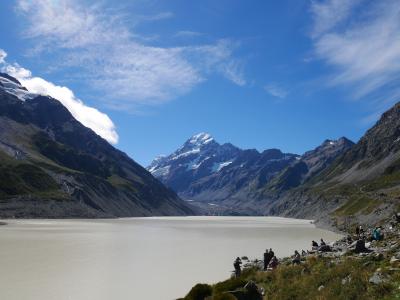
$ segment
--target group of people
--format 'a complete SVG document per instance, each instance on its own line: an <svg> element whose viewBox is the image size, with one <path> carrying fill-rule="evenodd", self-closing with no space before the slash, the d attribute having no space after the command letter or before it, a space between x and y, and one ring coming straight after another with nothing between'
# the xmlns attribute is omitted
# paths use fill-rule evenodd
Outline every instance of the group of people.
<svg viewBox="0 0 400 300"><path fill-rule="evenodd" d="M327 245L325 241L321 238L320 240L320 244L313 240L312 243L312 251L316 251L327 252L333 251L332 250L331 246Z"/></svg>
<svg viewBox="0 0 400 300"><path fill-rule="evenodd" d="M381 226L378 226L373 229L371 234L369 240L374 240L378 241L383 240L384 236L383 229ZM368 239L368 236L366 236L365 232L362 226L361 225L356 227L355 232L357 239ZM397 213L395 216L396 216L397 219Z"/></svg>
<svg viewBox="0 0 400 300"><path fill-rule="evenodd" d="M266 250L263 255L264 257L263 263L263 267L264 271L273 270L277 268L279 264L279 262L273 250L270 248L271 249L266 249ZM242 269L241 270L242 261L239 256L234 261L233 265L235 270L235 277L240 277ZM301 257L300 253L296 250L292 261L294 265L295 264L300 264L301 258ZM302 255L306 255L306 253L303 249L302 254ZM325 244L322 239L320 240ZM313 243L315 243L314 240Z"/></svg>
<svg viewBox="0 0 400 300"><path fill-rule="evenodd" d="M274 251L270 248L269 251L267 248L264 254L264 258L263 263L264 261L264 268L263 266L264 271L276 269L279 263L278 259L275 255ZM233 265L235 270L235 276L238 277L241 275L241 269L242 261L239 256L234 261Z"/></svg>
<svg viewBox="0 0 400 300"><path fill-rule="evenodd" d="M268 250L267 248L264 254L264 269L265 271L269 269L271 270L275 269L278 265L278 260L275 255L275 254L271 248Z"/></svg>
<svg viewBox="0 0 400 300"><path fill-rule="evenodd" d="M274 270L278 266L279 262L273 250L270 247L269 251L267 248L264 254L263 267L264 271L270 270ZM365 246L366 235L364 230L361 225L356 227L355 232L356 236L355 249L356 252L365 252L369 250ZM312 248L312 251L330 252L332 250L331 246L327 245L325 241L321 237L319 245L314 239L311 244ZM383 239L384 235L382 227L375 227L369 239L379 241ZM292 264L301 264L301 256L305 256L307 253L303 250L301 254L296 250L292 258ZM238 277L241 275L241 267L242 261L238 256L234 262L235 276ZM400 213L397 213L393 219L397 224L400 223ZM348 242L351 243L353 242L351 236L348 236Z"/></svg>

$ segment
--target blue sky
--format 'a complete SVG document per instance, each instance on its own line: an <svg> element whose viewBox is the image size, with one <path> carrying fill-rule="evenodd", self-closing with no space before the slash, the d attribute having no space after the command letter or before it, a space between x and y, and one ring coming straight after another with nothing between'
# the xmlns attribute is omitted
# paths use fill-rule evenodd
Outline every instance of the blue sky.
<svg viewBox="0 0 400 300"><path fill-rule="evenodd" d="M221 0L217 1L157 0L114 1L64 0L17 0L0 2L0 64L1 68L15 76L33 92L46 93L60 99L76 118L105 138L143 165L147 165L158 154L168 154L177 148L189 137L199 132L209 132L220 142L230 142L240 147L257 149L278 148L286 152L302 153L315 147L327 138L334 139L345 136L355 141L377 120L380 114L399 100L400 50L400 1L335 0L319 1L302 0L256 1Z"/></svg>

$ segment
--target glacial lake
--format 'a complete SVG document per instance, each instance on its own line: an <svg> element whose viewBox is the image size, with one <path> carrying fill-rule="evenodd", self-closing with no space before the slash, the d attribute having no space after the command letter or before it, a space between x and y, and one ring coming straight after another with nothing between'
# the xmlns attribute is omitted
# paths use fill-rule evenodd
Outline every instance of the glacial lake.
<svg viewBox="0 0 400 300"><path fill-rule="evenodd" d="M0 299L9 300L111 300L167 300L183 297L195 283L213 283L230 277L234 258L245 255L251 258L262 258L263 250L272 247L278 257L291 255L294 250L309 249L311 240L318 240L322 237L329 243L341 237L335 233L315 228L311 221L271 217L161 217L159 218L137 218L106 220L8 220L6 226L0 226Z"/></svg>

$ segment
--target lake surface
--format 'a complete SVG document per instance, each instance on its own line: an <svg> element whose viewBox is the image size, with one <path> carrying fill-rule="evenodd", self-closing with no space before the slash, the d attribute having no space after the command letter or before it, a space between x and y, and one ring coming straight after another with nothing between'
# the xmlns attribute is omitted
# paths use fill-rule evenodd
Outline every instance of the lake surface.
<svg viewBox="0 0 400 300"><path fill-rule="evenodd" d="M93 300L143 300L168 300L184 296L195 283L204 282L211 283L229 278L234 258L245 255L251 258L261 258L264 249L272 247L278 257L291 255L294 250L308 249L312 239L318 240L322 237L330 242L340 238L337 234L316 228L309 221L270 217L167 217L163 218L138 218L111 220L10 220L6 226L0 226L0 299L7 300Z"/></svg>

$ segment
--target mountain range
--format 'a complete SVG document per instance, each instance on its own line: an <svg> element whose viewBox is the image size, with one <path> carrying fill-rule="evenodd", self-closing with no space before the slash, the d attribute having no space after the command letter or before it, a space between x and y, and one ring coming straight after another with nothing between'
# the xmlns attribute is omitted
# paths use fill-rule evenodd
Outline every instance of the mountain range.
<svg viewBox="0 0 400 300"><path fill-rule="evenodd" d="M25 217L119 217L161 215L181 215L194 214L193 210L176 195L172 190L167 188L142 167L124 153L116 149L90 129L78 122L64 106L57 100L47 96L32 94L15 79L7 74L0 73L0 217L12 218Z"/></svg>
<svg viewBox="0 0 400 300"><path fill-rule="evenodd" d="M202 133L192 136L179 149L167 156L157 157L146 169L76 120L59 101L50 97L31 93L16 79L0 72L0 217L8 218L31 217L119 217L165 215L219 214L230 215L276 215L315 219L339 226L357 221L374 223L400 208L400 102L395 105L381 116L379 120L356 144L344 137L334 140L326 140L319 146L301 155L283 152L278 149L270 149L260 152L254 149L241 149L229 143L220 144L210 134Z"/></svg>
<svg viewBox="0 0 400 300"><path fill-rule="evenodd" d="M190 138L176 151L170 155L156 158L147 169L169 187L176 191L179 196L203 209L203 213L222 214L276 215L316 219L338 226L357 221L372 222L385 217L400 207L400 105L399 102L381 116L380 120L356 143L344 137L334 140L325 140L320 146L301 155L284 153L277 149L271 149L260 152L253 150L242 150L230 144L219 145L210 134L200 133Z"/></svg>

